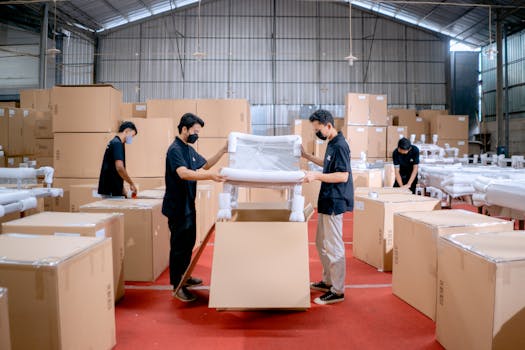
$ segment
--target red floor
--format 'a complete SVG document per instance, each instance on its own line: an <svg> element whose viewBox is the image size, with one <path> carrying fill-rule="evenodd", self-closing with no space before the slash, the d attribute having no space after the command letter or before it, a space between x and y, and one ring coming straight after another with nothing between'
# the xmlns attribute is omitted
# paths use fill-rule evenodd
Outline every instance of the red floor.
<svg viewBox="0 0 525 350"><path fill-rule="evenodd" d="M198 302L186 304L172 298L167 271L154 283L129 285L124 299L116 306L117 332L117 349L226 349L230 350L239 349L361 349L443 349L434 339L435 324L429 319L391 293L391 273L380 273L372 267L352 257L352 215L346 215L344 225L344 238L346 244L347 270L345 302L321 307L313 303L311 309L303 312L275 311L241 312L219 311L207 308L208 292L206 288L196 291L199 297ZM213 248L212 242L206 248L192 275L203 278L203 286L209 286ZM310 259L311 280L320 280L321 268L314 243L316 216L309 221ZM322 293L312 291L312 300ZM132 289L128 288L150 288L146 289Z"/></svg>

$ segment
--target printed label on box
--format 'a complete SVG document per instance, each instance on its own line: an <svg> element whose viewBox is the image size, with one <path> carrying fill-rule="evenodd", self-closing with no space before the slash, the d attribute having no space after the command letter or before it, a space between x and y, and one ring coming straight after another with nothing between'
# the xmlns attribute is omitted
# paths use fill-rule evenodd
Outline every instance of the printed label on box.
<svg viewBox="0 0 525 350"><path fill-rule="evenodd" d="M366 98L366 95L360 95L359 94L358 99L363 100L367 99Z"/></svg>
<svg viewBox="0 0 525 350"><path fill-rule="evenodd" d="M416 122L421 122L424 120L420 117L416 117Z"/></svg>
<svg viewBox="0 0 525 350"><path fill-rule="evenodd" d="M301 120L299 119L297 120L295 120L295 125L300 125L301 124Z"/></svg>
<svg viewBox="0 0 525 350"><path fill-rule="evenodd" d="M29 116L29 111L27 110L23 110L23 117L25 117Z"/></svg>
<svg viewBox="0 0 525 350"><path fill-rule="evenodd" d="M366 130L363 128L357 128L356 131L359 132L363 132Z"/></svg>
<svg viewBox="0 0 525 350"><path fill-rule="evenodd" d="M458 145L462 146L466 144L465 143L464 141L458 141Z"/></svg>
<svg viewBox="0 0 525 350"><path fill-rule="evenodd" d="M381 133L383 132L383 128L376 128L376 132Z"/></svg>
<svg viewBox="0 0 525 350"><path fill-rule="evenodd" d="M14 116L16 112L15 111L15 110L10 109L9 112L9 116L12 117Z"/></svg>
<svg viewBox="0 0 525 350"><path fill-rule="evenodd" d="M146 105L136 105L135 108L136 106L136 111L146 111Z"/></svg>
<svg viewBox="0 0 525 350"><path fill-rule="evenodd" d="M365 206L363 201L355 201L354 208L357 210L363 211Z"/></svg>
<svg viewBox="0 0 525 350"><path fill-rule="evenodd" d="M377 96L376 99L379 101L383 101L384 100L384 96L380 95L381 96Z"/></svg>
<svg viewBox="0 0 525 350"><path fill-rule="evenodd" d="M458 117L458 119L460 122L464 122L465 121L465 117Z"/></svg>
<svg viewBox="0 0 525 350"><path fill-rule="evenodd" d="M3 108L0 108L0 117L1 117L5 116L5 112Z"/></svg>

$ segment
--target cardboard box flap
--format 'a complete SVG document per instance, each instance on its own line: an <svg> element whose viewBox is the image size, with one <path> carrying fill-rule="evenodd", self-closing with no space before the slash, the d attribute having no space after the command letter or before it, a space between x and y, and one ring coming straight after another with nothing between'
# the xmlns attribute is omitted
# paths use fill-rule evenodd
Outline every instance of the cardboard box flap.
<svg viewBox="0 0 525 350"><path fill-rule="evenodd" d="M6 264L15 263L21 265L44 266L54 266L81 252L85 251L102 242L105 238L89 237L75 237L53 236L47 236L24 234L9 233L0 235L0 264Z"/></svg>
<svg viewBox="0 0 525 350"><path fill-rule="evenodd" d="M270 221L277 222L289 222L290 215L291 211L287 202L271 203L240 203L238 208L232 211L232 221L241 222L266 222ZM314 210L311 204L307 204L303 211L306 223L313 214Z"/></svg>
<svg viewBox="0 0 525 350"><path fill-rule="evenodd" d="M376 197L371 197L369 196L366 198L380 202L389 203L414 202L420 202L437 201L437 199L429 197L414 195L399 193L378 193Z"/></svg>
<svg viewBox="0 0 525 350"><path fill-rule="evenodd" d="M516 261L525 261L525 231L510 231L508 232L485 233L475 234L454 234L447 236L441 238L468 251L480 256L492 262L497 263Z"/></svg>
<svg viewBox="0 0 525 350"><path fill-rule="evenodd" d="M506 220L504 220L461 209L451 209L451 210L424 212L405 212L396 214L407 218L407 219L419 221L429 225L435 226L443 228L450 227L456 227L460 226L462 227L469 226L484 227L492 225L499 225Z"/></svg>
<svg viewBox="0 0 525 350"><path fill-rule="evenodd" d="M162 205L162 199L106 199L81 206L81 209L113 209L142 210L151 210L153 207Z"/></svg>
<svg viewBox="0 0 525 350"><path fill-rule="evenodd" d="M117 216L121 216L124 214L116 213L80 213L58 212L43 212L37 214L28 216L23 218L11 221L6 224L9 226L41 226L82 227L94 227L98 225L103 224ZM3 224L5 227L6 223Z"/></svg>

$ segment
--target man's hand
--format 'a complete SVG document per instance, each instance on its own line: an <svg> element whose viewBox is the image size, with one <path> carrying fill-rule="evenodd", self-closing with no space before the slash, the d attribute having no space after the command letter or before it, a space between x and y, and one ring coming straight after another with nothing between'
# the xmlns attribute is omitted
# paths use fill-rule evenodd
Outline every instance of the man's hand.
<svg viewBox="0 0 525 350"><path fill-rule="evenodd" d="M225 143L225 144L221 149L222 154L228 153L228 142Z"/></svg>
<svg viewBox="0 0 525 350"><path fill-rule="evenodd" d="M136 186L132 183L131 185L130 183L130 188L131 192L136 194L138 192Z"/></svg>
<svg viewBox="0 0 525 350"><path fill-rule="evenodd" d="M225 177L217 173L212 173L210 176L211 180L212 180L216 182L223 182L227 179Z"/></svg>
<svg viewBox="0 0 525 350"><path fill-rule="evenodd" d="M316 180L318 180L318 175L321 173L309 171L307 172L305 172L305 176L303 177L303 181L304 183L308 183L312 182Z"/></svg>
<svg viewBox="0 0 525 350"><path fill-rule="evenodd" d="M410 186L412 185L406 184L402 186L401 187L401 188L406 189L410 189Z"/></svg>

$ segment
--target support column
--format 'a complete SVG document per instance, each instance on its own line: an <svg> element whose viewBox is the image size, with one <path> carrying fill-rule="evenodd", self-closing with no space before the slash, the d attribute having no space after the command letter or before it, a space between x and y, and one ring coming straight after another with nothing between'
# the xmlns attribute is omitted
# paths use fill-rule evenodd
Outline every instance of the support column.
<svg viewBox="0 0 525 350"><path fill-rule="evenodd" d="M39 88L43 89L46 88L46 71L47 67L46 60L47 42L48 34L48 13L49 7L48 3L43 3L41 10L41 20L40 41L39 64Z"/></svg>
<svg viewBox="0 0 525 350"><path fill-rule="evenodd" d="M497 138L498 154L501 147L505 147L505 136L503 109L503 54L502 26L501 15L501 10L498 9L496 13L496 42L497 50L496 73L496 110L497 132L498 137Z"/></svg>

